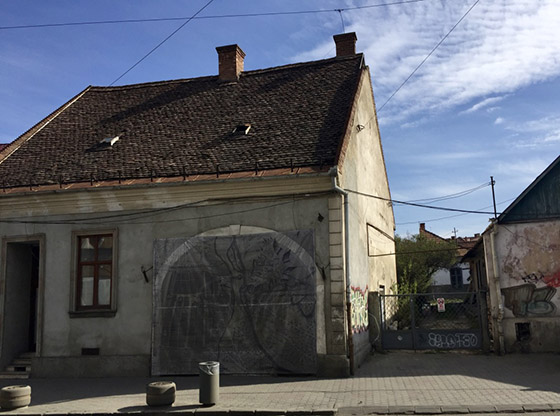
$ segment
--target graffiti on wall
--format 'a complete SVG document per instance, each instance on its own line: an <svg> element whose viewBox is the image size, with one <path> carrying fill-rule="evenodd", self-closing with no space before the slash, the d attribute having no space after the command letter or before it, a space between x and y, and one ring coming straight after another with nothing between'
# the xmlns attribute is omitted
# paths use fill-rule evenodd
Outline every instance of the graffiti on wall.
<svg viewBox="0 0 560 416"><path fill-rule="evenodd" d="M534 283L532 284L542 283L548 286L556 288L560 288L560 270L555 273L550 275L545 276L543 273L532 273L522 277L521 279L526 283Z"/></svg>
<svg viewBox="0 0 560 416"><path fill-rule="evenodd" d="M504 303L505 307L511 310L515 317L524 317L532 315L538 316L551 315L556 311L556 306L551 301L557 291L556 287L548 286L537 288L534 283L524 283L526 284L502 289L502 293L504 296Z"/></svg>
<svg viewBox="0 0 560 416"><path fill-rule="evenodd" d="M154 293L154 330L152 352L152 374L197 374L199 361L220 361L221 372L228 373L274 374L279 373L314 373L316 369L316 293L313 231L296 231L292 232L157 240L154 245L155 268Z"/></svg>
<svg viewBox="0 0 560 416"><path fill-rule="evenodd" d="M366 331L368 327L368 287L367 284L364 290L358 287L351 286L351 291L350 295L351 299L351 317L352 329L353 333L360 333Z"/></svg>

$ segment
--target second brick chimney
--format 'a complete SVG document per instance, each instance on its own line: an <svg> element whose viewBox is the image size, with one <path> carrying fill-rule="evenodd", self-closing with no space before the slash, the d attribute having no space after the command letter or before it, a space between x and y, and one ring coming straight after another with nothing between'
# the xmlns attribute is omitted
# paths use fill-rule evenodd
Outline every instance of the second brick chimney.
<svg viewBox="0 0 560 416"><path fill-rule="evenodd" d="M244 60L245 54L237 44L222 46L216 48L219 59L219 81L237 81L241 72L244 70Z"/></svg>
<svg viewBox="0 0 560 416"><path fill-rule="evenodd" d="M345 56L351 56L356 54L356 45L357 37L355 31L350 33L339 34L333 36L336 46L336 57Z"/></svg>

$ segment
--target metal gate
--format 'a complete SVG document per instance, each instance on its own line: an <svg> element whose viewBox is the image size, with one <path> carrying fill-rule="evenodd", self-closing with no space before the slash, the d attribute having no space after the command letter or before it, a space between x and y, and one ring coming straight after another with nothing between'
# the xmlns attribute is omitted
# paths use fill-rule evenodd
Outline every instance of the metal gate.
<svg viewBox="0 0 560 416"><path fill-rule="evenodd" d="M481 349L483 333L482 307L485 301L485 294L481 292L456 292L448 293L381 295L381 321L382 345L384 349Z"/></svg>

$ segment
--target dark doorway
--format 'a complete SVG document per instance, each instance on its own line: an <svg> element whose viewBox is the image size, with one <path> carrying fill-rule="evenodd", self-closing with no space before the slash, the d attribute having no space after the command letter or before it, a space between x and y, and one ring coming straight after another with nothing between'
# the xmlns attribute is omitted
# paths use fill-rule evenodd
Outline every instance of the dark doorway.
<svg viewBox="0 0 560 416"><path fill-rule="evenodd" d="M15 358L23 353L36 351L37 343L39 277L40 273L40 240L8 242L6 246L4 313L3 322L2 347L2 355L0 359L0 366L5 367Z"/></svg>

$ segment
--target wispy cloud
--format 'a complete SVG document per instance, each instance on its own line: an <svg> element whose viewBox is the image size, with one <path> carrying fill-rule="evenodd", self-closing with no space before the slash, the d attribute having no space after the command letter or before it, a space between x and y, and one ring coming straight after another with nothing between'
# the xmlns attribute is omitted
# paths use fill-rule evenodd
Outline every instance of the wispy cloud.
<svg viewBox="0 0 560 416"><path fill-rule="evenodd" d="M496 103L503 100L507 96L498 96L496 97L491 97L483 100L475 104L471 107L468 109L461 112L460 114L465 114L472 113ZM489 111L489 110L493 111L498 107L491 107L486 110Z"/></svg>
<svg viewBox="0 0 560 416"><path fill-rule="evenodd" d="M495 125L499 125L504 123L504 118L500 117L498 117L494 122Z"/></svg>
<svg viewBox="0 0 560 416"><path fill-rule="evenodd" d="M560 14L560 0L544 0L537 2L521 0L496 0L491 2L480 2L430 58L380 113L381 121L387 123L400 121L422 112L436 112L477 100L484 100L471 108L471 112L496 102L501 98L491 96L508 94L522 87L560 75L560 26L557 21ZM379 108L467 10L473 1L435 2L430 1L398 7L367 9L345 14L348 31L356 31L360 37L358 47L366 53L367 61L370 65ZM314 59L323 57L326 45L321 45L303 55L299 58Z"/></svg>
<svg viewBox="0 0 560 416"><path fill-rule="evenodd" d="M534 148L549 145L556 145L560 140L560 115L549 115L539 119L523 122L507 123L506 128L514 133L516 139L515 146L519 148Z"/></svg>

